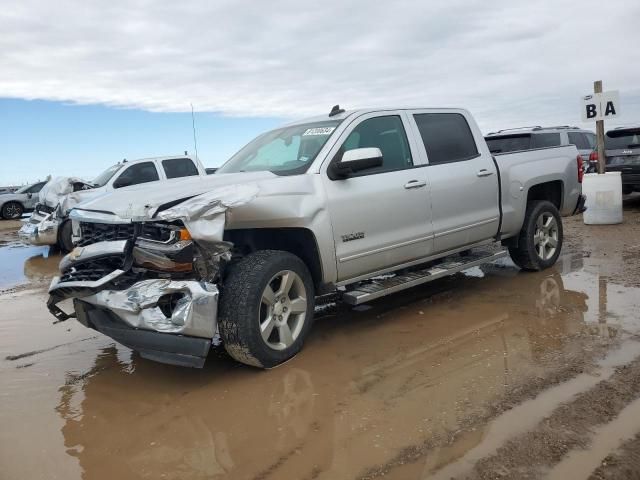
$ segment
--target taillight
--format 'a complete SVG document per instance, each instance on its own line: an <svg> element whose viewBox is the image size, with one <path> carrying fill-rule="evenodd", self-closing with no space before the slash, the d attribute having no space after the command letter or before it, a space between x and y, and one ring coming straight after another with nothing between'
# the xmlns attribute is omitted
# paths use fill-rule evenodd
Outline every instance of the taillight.
<svg viewBox="0 0 640 480"><path fill-rule="evenodd" d="M592 151L590 155L589 156L589 161L592 162L597 162L598 160L598 155L597 151Z"/></svg>
<svg viewBox="0 0 640 480"><path fill-rule="evenodd" d="M584 174L583 163L582 157L579 154L577 157L578 181L580 183L582 183Z"/></svg>

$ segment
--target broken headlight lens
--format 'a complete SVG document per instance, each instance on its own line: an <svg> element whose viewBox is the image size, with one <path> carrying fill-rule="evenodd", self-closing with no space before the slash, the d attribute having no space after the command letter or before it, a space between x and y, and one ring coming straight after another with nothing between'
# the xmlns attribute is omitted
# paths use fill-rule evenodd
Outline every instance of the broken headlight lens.
<svg viewBox="0 0 640 480"><path fill-rule="evenodd" d="M137 266L159 271L170 272L191 272L193 269L193 261L195 252L193 242L189 233L185 228L181 228L172 231L169 239L165 241L159 241L141 237L137 239L133 251L134 264Z"/></svg>

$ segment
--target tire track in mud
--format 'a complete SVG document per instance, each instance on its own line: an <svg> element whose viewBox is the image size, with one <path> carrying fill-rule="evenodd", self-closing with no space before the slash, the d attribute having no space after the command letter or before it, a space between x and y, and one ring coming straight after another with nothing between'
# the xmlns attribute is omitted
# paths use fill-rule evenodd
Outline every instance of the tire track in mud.
<svg viewBox="0 0 640 480"><path fill-rule="evenodd" d="M541 421L535 429L519 435L508 441L493 454L477 462L470 473L459 478L478 479L492 479L498 477L506 479L537 478L548 475L551 468L557 465L566 458L570 468L572 460L566 455L589 448L593 444L594 432L600 431L596 427L605 425L612 421L631 404L640 398L640 357L627 364L616 368L610 378L601 381L588 391L579 394L571 401L562 404L554 410L552 414ZM632 427L640 430L640 420Z"/></svg>
<svg viewBox="0 0 640 480"><path fill-rule="evenodd" d="M623 443L614 453L610 454L602 460L601 464L591 475L588 480L607 480L630 479L635 480L640 479L640 433L633 438Z"/></svg>
<svg viewBox="0 0 640 480"><path fill-rule="evenodd" d="M470 416L461 421L459 429L425 439L423 443L406 447L387 463L370 468L357 478L364 480L382 477L402 478L410 467L413 477L419 470L425 478L469 478L473 479L510 478L516 479L543 476L569 454L590 446L593 428L609 424L634 401L640 402L640 344L634 335L615 350L610 351L611 346L602 345L590 352L589 358L578 359L543 377L531 378L508 391L500 402L486 406L484 414ZM450 464L425 468L433 458L448 450L455 451L456 443L476 434L478 429L485 429L482 442ZM640 420L636 429L640 432ZM611 451L618 445L610 445Z"/></svg>
<svg viewBox="0 0 640 480"><path fill-rule="evenodd" d="M461 420L456 430L439 433L434 432L421 443L407 446L401 450L391 459L385 463L368 468L355 478L359 480L370 480L383 477L390 478L406 478L399 471L409 466L427 462L430 456L436 452L450 448L459 440L466 435L474 435L500 416L511 411L524 402L532 400L552 387L561 385L572 380L582 374L586 375L598 368L597 364L615 344L607 344L593 345L589 338L578 335L572 340L583 344L582 355L571 358L571 360L541 376L528 377L513 385L502 395L500 400L479 407L479 412L472 414ZM438 469L433 469L430 473L436 473ZM411 473L415 477L416 468ZM394 477L397 472L398 476Z"/></svg>

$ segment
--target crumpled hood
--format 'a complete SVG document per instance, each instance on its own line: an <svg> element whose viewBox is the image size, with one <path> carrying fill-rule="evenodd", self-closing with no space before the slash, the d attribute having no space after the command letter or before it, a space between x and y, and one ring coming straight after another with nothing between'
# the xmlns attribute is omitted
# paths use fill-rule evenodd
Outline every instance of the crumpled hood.
<svg viewBox="0 0 640 480"><path fill-rule="evenodd" d="M98 194L99 192L93 191L89 182L78 177L55 177L45 184L39 193L39 203L46 205L53 208L57 208L59 204L64 214L75 205L89 198ZM74 186L83 185L90 188L84 190L79 190L74 192Z"/></svg>
<svg viewBox="0 0 640 480"><path fill-rule="evenodd" d="M151 219L160 206L173 203L176 207L180 204L179 200L186 200L206 193L208 197L216 197L216 191L220 190L221 196L229 195L230 187L239 187L263 180L281 178L271 172L266 171L226 174L216 174L205 177L191 177L181 180L158 184L143 184L101 194L79 204L75 209L113 213L122 219L140 220ZM250 189L244 189L247 193Z"/></svg>

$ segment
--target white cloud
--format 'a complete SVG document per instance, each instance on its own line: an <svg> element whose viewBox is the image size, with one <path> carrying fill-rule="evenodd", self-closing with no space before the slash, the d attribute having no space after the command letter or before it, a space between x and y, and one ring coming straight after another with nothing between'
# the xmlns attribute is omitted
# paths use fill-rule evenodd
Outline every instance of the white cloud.
<svg viewBox="0 0 640 480"><path fill-rule="evenodd" d="M551 2L485 1L474 0L374 2L370 0L305 2L285 0L265 2L236 0L159 2L145 0L125 1L14 0L0 11L0 97L56 100L140 108L155 111L186 111L192 101L198 110L237 115L294 117L325 112L336 102L347 108L384 105L461 106L472 109L485 129L524 124L579 123L579 96L590 92L594 79L604 79L605 87L622 91L624 122L640 121L640 66L636 52L640 39L640 3L631 1L614 0L604 3L595 0Z"/></svg>

